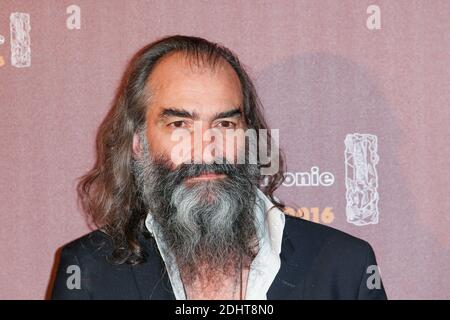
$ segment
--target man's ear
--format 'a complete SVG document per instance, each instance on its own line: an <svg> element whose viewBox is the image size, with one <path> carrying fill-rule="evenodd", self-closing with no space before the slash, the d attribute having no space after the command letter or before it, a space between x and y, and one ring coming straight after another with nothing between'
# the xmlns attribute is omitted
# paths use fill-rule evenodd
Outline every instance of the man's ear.
<svg viewBox="0 0 450 320"><path fill-rule="evenodd" d="M136 159L140 158L142 151L141 143L140 142L140 138L138 133L134 133L133 138L132 151L133 149L133 158Z"/></svg>

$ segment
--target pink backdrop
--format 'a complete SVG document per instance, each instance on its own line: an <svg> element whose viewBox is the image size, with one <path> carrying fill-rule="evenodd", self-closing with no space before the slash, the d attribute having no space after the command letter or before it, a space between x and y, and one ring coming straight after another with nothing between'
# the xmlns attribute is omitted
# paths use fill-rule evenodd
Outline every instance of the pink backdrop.
<svg viewBox="0 0 450 320"><path fill-rule="evenodd" d="M303 207L332 210L334 220L317 220L367 240L375 249L388 295L392 299L433 298L450 298L450 236L450 186L448 182L450 169L450 89L450 1L444 1L245 1L90 1L86 0L56 1L3 1L0 7L0 151L0 299L41 299L45 297L57 248L89 231L76 202L75 179L92 166L94 158L94 140L97 128L108 110L125 67L134 52L146 44L162 36L174 34L196 35L224 44L237 53L255 80L271 126L280 129L280 140L286 154L289 172L308 172L314 166L335 176L331 186L282 186L277 195L295 209ZM356 132L375 135L378 139L379 224L356 226L346 221L344 138ZM14 67L11 60L10 15L15 12L29 13L31 25L31 66ZM71 4L81 8L81 29L68 29L66 23L71 14L65 11ZM370 30L367 25L369 5L378 5L380 12L381 29Z"/></svg>

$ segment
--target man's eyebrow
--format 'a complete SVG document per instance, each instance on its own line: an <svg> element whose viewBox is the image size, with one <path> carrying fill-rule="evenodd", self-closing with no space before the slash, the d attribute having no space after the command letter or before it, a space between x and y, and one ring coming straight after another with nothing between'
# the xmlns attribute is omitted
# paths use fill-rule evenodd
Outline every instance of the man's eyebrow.
<svg viewBox="0 0 450 320"><path fill-rule="evenodd" d="M174 108L166 108L160 113L159 118L175 117L190 118L196 120L194 119L198 119L198 114L194 112L190 112L184 109Z"/></svg>
<svg viewBox="0 0 450 320"><path fill-rule="evenodd" d="M236 108L231 110L218 113L215 114L213 118L213 120L224 118L240 117L242 114L241 110L238 108Z"/></svg>

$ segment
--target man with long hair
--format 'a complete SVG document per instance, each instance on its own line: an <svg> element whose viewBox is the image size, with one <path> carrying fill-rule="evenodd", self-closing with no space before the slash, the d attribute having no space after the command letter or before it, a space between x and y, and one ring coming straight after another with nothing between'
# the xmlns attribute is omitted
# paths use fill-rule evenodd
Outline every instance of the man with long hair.
<svg viewBox="0 0 450 320"><path fill-rule="evenodd" d="M88 217L99 229L64 246L53 291L53 299L386 299L381 280L370 286L370 267L376 266L375 256L369 244L337 230L285 215L283 203L274 196L274 192L283 181L284 161L274 137L268 129L254 85L237 57L229 49L201 38L178 35L164 38L150 44L137 53L128 67L112 108L99 129L97 140L97 160L92 170L82 177L78 185L79 199ZM74 266L80 271L79 285L70 285L68 269ZM271 156L269 163L261 157L268 152ZM250 143L246 145L237 143L242 138Z"/></svg>

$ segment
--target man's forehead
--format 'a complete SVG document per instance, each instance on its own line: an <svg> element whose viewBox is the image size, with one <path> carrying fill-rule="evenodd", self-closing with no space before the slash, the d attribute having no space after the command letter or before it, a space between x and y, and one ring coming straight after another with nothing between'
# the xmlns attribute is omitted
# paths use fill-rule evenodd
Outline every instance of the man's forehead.
<svg viewBox="0 0 450 320"><path fill-rule="evenodd" d="M237 107L241 109L242 103L242 93L239 79L233 68L227 62L215 65L214 68L207 66L205 63L203 67L196 66L187 60L186 56L180 53L176 53L164 58L155 67L149 78L147 91L149 89L153 106L155 109L179 107L193 111L204 113L215 112L219 110L224 111Z"/></svg>

